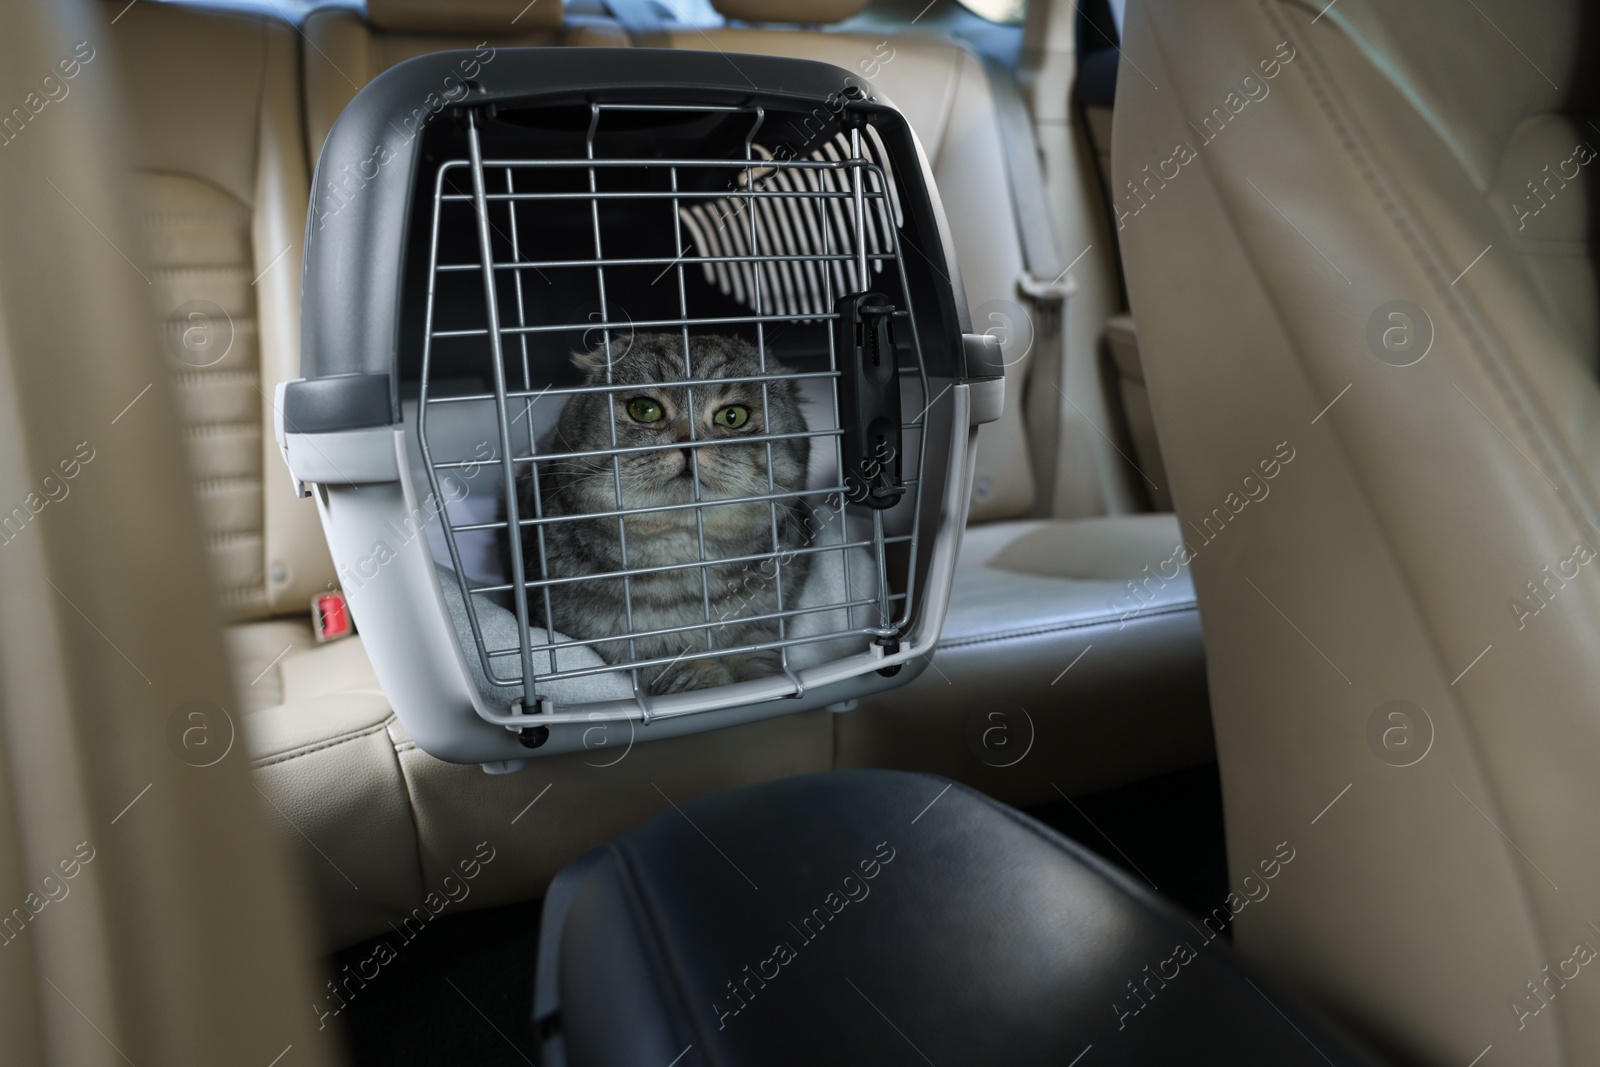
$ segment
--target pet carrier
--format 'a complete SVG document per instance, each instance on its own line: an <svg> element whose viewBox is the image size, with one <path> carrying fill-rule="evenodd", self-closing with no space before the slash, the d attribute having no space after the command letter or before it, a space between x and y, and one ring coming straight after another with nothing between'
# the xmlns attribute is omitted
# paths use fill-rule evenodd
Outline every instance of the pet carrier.
<svg viewBox="0 0 1600 1067"><path fill-rule="evenodd" d="M975 426L998 416L1003 386L995 345L971 333L928 165L902 115L841 69L805 61L673 51L565 48L443 53L412 59L376 78L339 117L320 158L308 224L303 285L303 378L279 385L278 438L298 488L314 492L344 592L386 695L418 745L441 758L509 771L522 757L682 733L848 701L907 681L925 666L941 627L968 499Z"/></svg>

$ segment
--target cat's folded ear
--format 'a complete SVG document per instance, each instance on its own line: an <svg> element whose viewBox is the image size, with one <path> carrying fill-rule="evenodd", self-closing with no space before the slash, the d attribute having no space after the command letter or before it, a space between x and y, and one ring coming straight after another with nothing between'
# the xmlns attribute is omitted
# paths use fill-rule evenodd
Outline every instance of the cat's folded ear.
<svg viewBox="0 0 1600 1067"><path fill-rule="evenodd" d="M609 347L603 342L583 351L575 351L570 355L575 366L590 376L599 377L603 375L607 365L608 353L610 362L613 368L622 363L635 344L635 339L630 329L627 333L615 330L610 337Z"/></svg>
<svg viewBox="0 0 1600 1067"><path fill-rule="evenodd" d="M607 354L604 346L582 351L576 351L570 354L572 361L577 368L589 375L602 374L607 364ZM619 353L613 352L613 362Z"/></svg>

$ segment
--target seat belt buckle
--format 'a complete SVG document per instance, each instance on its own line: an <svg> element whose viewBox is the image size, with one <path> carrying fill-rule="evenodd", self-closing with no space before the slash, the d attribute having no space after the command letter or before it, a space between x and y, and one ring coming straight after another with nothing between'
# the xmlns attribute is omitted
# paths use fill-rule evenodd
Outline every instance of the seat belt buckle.
<svg viewBox="0 0 1600 1067"><path fill-rule="evenodd" d="M1053 279L1047 280L1025 271L1018 276L1017 287L1019 294L1033 303L1038 310L1048 333L1059 329L1067 300L1077 289L1076 281L1067 270Z"/></svg>
<svg viewBox="0 0 1600 1067"><path fill-rule="evenodd" d="M311 600L313 631L318 644L324 644L351 636L356 632L347 601L341 591L317 593Z"/></svg>
<svg viewBox="0 0 1600 1067"><path fill-rule="evenodd" d="M1067 271L1051 280L1045 280L1024 271L1018 278L1018 289L1024 295L1042 303L1064 303L1069 296L1075 293L1077 288L1075 278Z"/></svg>

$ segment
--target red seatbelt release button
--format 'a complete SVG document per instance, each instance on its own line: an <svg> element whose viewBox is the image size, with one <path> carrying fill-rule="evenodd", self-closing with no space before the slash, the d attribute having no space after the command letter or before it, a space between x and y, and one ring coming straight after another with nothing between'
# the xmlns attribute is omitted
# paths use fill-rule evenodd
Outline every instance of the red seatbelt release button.
<svg viewBox="0 0 1600 1067"><path fill-rule="evenodd" d="M341 591L319 593L312 598L313 628L318 644L349 637L355 632L353 620L346 600Z"/></svg>

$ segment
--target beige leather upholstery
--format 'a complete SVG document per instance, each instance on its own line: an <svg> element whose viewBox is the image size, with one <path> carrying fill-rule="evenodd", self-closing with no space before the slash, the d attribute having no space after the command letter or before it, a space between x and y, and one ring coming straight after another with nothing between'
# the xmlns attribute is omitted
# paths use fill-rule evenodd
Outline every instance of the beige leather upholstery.
<svg viewBox="0 0 1600 1067"><path fill-rule="evenodd" d="M1578 961L1595 959L1600 840L1589 830L1599 803L1600 588L1594 573L1600 503L1595 260L1596 28L1592 8L1573 2L1282 3L1275 0L1147 1L1129 6L1113 146L1127 275L1161 442L1187 531L1225 507L1226 528L1198 550L1192 569L1203 610L1232 868L1242 872L1285 839L1297 849L1296 878L1238 915L1235 940L1248 955L1420 1062L1573 1065L1600 1061L1600 985ZM1247 479L1283 442L1295 451L1264 498L1227 515L1260 478ZM1395 699L1423 709L1393 719Z"/></svg>
<svg viewBox="0 0 1600 1067"><path fill-rule="evenodd" d="M369 697L340 693L258 713L249 738L258 784L271 797L285 826L291 824L316 846L299 843L317 894L326 943L337 946L377 934L420 904L481 840L499 851L491 876L474 885L473 908L537 899L557 871L569 861L684 799L767 779L819 771L830 766L832 716L820 710L685 738L630 744L626 728L609 737L597 737L590 752L534 760L520 773L491 777L477 767L444 763L415 748L376 693ZM326 734L313 742L305 739L305 715L323 716Z"/></svg>
<svg viewBox="0 0 1600 1067"><path fill-rule="evenodd" d="M1108 318L1105 328L1106 343L1117 378L1117 391L1134 459L1145 480L1143 484L1155 511L1172 512L1173 506L1170 484L1161 454L1144 375L1135 325L1131 315L1123 313Z"/></svg>
<svg viewBox="0 0 1600 1067"><path fill-rule="evenodd" d="M361 88L382 71L409 58L440 50L567 45L582 46L627 46L627 35L611 20L571 16L562 22L560 0L543 0L519 12L520 5L493 0L477 0L466 7L441 0L402 0L377 4L378 18L363 18L360 13L340 6L314 10L303 24L307 143L314 163L337 116ZM457 17L465 8L468 18Z"/></svg>
<svg viewBox="0 0 1600 1067"><path fill-rule="evenodd" d="M307 171L300 134L297 41L293 29L273 19L195 10L170 4L95 4L119 48L127 87L125 105L138 136L132 138L145 252L139 262L164 325L163 359L175 389L210 561L224 606L234 619L307 612L310 598L335 576L315 515L294 498L270 435L272 385L298 370L299 265L307 194Z"/></svg>
<svg viewBox="0 0 1600 1067"><path fill-rule="evenodd" d="M241 709L247 714L282 704L343 692L360 693L379 691L359 636L319 646L306 620L294 618L231 626L223 633L241 690Z"/></svg>
<svg viewBox="0 0 1600 1067"><path fill-rule="evenodd" d="M162 358L171 383L218 596L233 623L224 634L234 667L243 754L314 751L364 727L370 740L391 718L356 639L323 647L314 643L309 622L310 596L334 584L334 571L314 508L294 496L271 434L273 385L298 373L300 261L308 194L299 76L299 40L293 28L275 18L179 5L100 3L96 13L119 46L124 102L132 124L141 272L148 278L156 315L163 320ZM381 806L355 783L372 780L368 766L351 761L325 781L291 773L288 765L258 778L286 841L315 860L302 834L351 818L398 856L416 852L411 820L381 822ZM392 768L384 798L402 797L390 745L373 766ZM372 932L366 927L343 928L338 917L324 921L336 943Z"/></svg>
<svg viewBox="0 0 1600 1067"><path fill-rule="evenodd" d="M342 1050L313 1025L307 909L262 813L239 746L205 767L191 727L222 744L230 695L178 433L179 412L151 321L127 178L121 94L112 75L125 41L76 3L54 1L8 4L0 40L0 98L28 110L0 152L0 410L0 499L31 516L0 544L0 880L0 1026L6 1063L67 1065L268 1063L331 1064ZM191 700L212 704L203 725L187 716Z"/></svg>
<svg viewBox="0 0 1600 1067"><path fill-rule="evenodd" d="M1189 576L1175 565L1160 568L1181 539L1173 516L1154 514L1070 521L1025 520L972 526L965 533L946 626L929 668L907 687L863 701L860 709L836 717L838 765L930 770L967 782L1014 804L1029 804L1117 786L1155 774L1208 762L1213 757L1199 621Z"/></svg>

